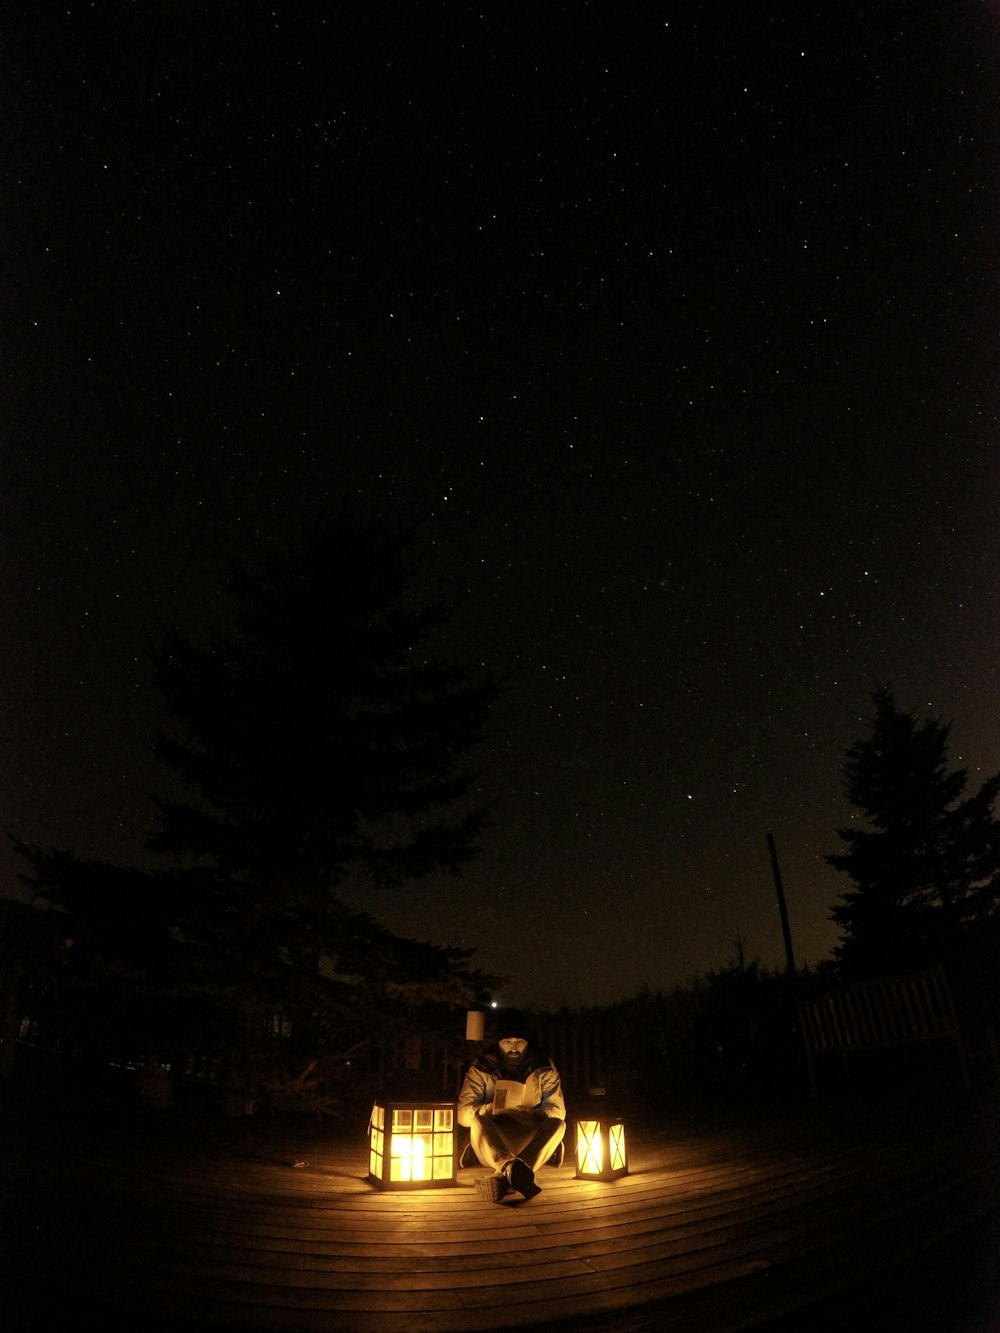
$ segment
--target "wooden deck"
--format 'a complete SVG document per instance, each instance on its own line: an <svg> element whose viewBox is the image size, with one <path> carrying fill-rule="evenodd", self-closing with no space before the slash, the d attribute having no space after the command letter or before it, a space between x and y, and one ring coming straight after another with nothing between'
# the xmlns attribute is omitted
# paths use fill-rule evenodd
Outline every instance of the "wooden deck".
<svg viewBox="0 0 1000 1333"><path fill-rule="evenodd" d="M457 1188L398 1193L377 1191L368 1182L364 1136L289 1142L248 1138L229 1144L168 1132L68 1137L57 1143L10 1128L5 1135L0 1214L3 1272L0 1325L5 1331L96 1326L142 1330L213 1328L459 1333L476 1328L680 1329L687 1333L718 1333L758 1327L933 1248L996 1209L1000 1198L1000 1117L992 1095L900 1122L810 1110L781 1118L680 1125L631 1135L631 1174L608 1185L576 1181L571 1166L542 1168L543 1193L530 1203L483 1204L473 1186L482 1168L462 1170Z"/></svg>

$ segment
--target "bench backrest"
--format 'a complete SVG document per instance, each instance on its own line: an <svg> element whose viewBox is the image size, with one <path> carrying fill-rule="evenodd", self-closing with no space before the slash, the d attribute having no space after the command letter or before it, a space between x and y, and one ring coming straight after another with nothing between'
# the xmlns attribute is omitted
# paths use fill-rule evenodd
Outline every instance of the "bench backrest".
<svg viewBox="0 0 1000 1333"><path fill-rule="evenodd" d="M799 1000L797 1006L802 1037L808 1052L847 1051L886 1047L950 1037L961 1038L961 1031L953 999L943 967L939 965L924 972L857 982L809 999Z"/></svg>

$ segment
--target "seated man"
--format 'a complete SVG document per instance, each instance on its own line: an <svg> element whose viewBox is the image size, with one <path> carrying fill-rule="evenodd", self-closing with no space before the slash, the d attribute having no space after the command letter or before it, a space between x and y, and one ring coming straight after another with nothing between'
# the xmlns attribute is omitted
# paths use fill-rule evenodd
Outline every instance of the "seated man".
<svg viewBox="0 0 1000 1333"><path fill-rule="evenodd" d="M495 1175L476 1182L480 1198L499 1203L509 1192L519 1192L526 1201L541 1192L533 1173L553 1155L565 1133L565 1107L560 1077L551 1060L532 1046L525 1021L515 1010L500 1014L498 1041L475 1059L466 1074L458 1103L458 1123L470 1128L471 1146L482 1164L491 1167Z"/></svg>

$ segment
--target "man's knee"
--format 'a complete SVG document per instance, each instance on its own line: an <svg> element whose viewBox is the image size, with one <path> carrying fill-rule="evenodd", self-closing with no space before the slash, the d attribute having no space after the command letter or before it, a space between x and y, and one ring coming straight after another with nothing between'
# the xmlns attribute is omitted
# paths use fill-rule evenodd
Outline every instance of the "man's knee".
<svg viewBox="0 0 1000 1333"><path fill-rule="evenodd" d="M498 1158L506 1158L512 1155L512 1150L498 1121L494 1119L491 1112L486 1112L483 1116L477 1117L470 1127L470 1142L475 1154L484 1165L494 1166Z"/></svg>
<svg viewBox="0 0 1000 1333"><path fill-rule="evenodd" d="M532 1159L529 1163L534 1169L546 1163L556 1152L564 1137L566 1130L566 1124L564 1120L553 1117L547 1119L539 1126L522 1156Z"/></svg>

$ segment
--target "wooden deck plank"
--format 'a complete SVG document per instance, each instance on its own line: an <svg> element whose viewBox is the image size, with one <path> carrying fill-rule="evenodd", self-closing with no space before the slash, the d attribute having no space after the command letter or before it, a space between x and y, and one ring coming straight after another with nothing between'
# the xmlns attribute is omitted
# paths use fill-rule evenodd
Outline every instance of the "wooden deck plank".
<svg viewBox="0 0 1000 1333"><path fill-rule="evenodd" d="M284 1160L238 1161L170 1149L44 1153L30 1146L3 1173L0 1214L14 1243L9 1252L31 1273L54 1284L45 1296L144 1321L178 1319L211 1326L300 1330L322 1327L464 1333L488 1309L502 1309L508 1326L525 1328L567 1318L641 1322L665 1301L691 1328L749 1327L733 1320L777 1314L932 1242L996 1206L1000 1171L996 1113L973 1120L964 1112L950 1121L833 1134L820 1117L804 1116L779 1133L722 1128L678 1139L665 1134L636 1138L632 1174L608 1185L576 1181L569 1167L545 1169L542 1195L529 1205L484 1206L471 1186L479 1171L463 1172L460 1188L399 1194L377 1192L363 1179L364 1156L356 1142L321 1144L304 1172Z"/></svg>
<svg viewBox="0 0 1000 1333"><path fill-rule="evenodd" d="M617 1186L599 1214L584 1215L578 1198L567 1210L568 1192L552 1199L554 1217L546 1216L544 1229L539 1221L545 1204L538 1200L532 1207L533 1224L511 1228L509 1218L523 1218L525 1211L506 1209L485 1211L476 1200L470 1214L479 1224L473 1229L452 1209L441 1230L433 1232L425 1219L407 1217L405 1229L397 1222L386 1229L386 1218L375 1218L373 1234L365 1234L354 1218L348 1219L335 1212L322 1226L312 1226L312 1218L294 1225L296 1215L283 1205L264 1221L250 1221L241 1205L227 1208L224 1200L205 1217L219 1229L224 1227L232 1240L249 1247L256 1241L258 1250L267 1245L288 1248L314 1245L320 1252L345 1243L328 1239L346 1224L350 1248L362 1254L377 1250L388 1258L392 1246L402 1253L440 1254L455 1245L456 1223L461 1224L461 1248L467 1251L470 1239L504 1248L516 1229L532 1239L533 1246L557 1246L566 1234L583 1239L590 1230L609 1236L620 1225L633 1237L642 1226L652 1230L687 1223L691 1235L704 1225L703 1219L723 1213L729 1205L733 1221L750 1213L759 1219L767 1214L777 1199L786 1211L790 1201L802 1196L807 1207L822 1173L818 1171L799 1179L793 1189L786 1180L767 1179L748 1196L745 1191L727 1191L725 1195L700 1190L696 1198L674 1195L674 1201L656 1195L655 1184L646 1197L658 1201L635 1206ZM209 1243L214 1232L195 1222L181 1205L175 1219L186 1235ZM830 1184L831 1197L846 1188L848 1178L840 1171ZM889 1183L895 1191L904 1188L904 1174L898 1170ZM88 1211L92 1220L100 1206L91 1193ZM920 1179L925 1179L928 1168L922 1161L916 1169ZM105 1206L115 1218L115 1201L112 1196ZM130 1219L126 1214L117 1218L127 1231ZM419 1240L407 1239L410 1228L419 1236ZM945 1174L952 1175L955 1168L950 1166Z"/></svg>
<svg viewBox="0 0 1000 1333"><path fill-rule="evenodd" d="M806 1211L813 1207L815 1193L800 1182L793 1191L784 1183L770 1184L754 1190L750 1197L738 1192L706 1201L703 1193L696 1201L680 1199L672 1205L647 1204L630 1208L626 1199L607 1208L602 1217L582 1217L577 1204L568 1222L565 1198L553 1200L555 1219L551 1228L537 1220L527 1230L533 1243L528 1255L563 1244L567 1234L582 1242L593 1231L607 1244L616 1244L616 1231L622 1230L621 1243L633 1243L644 1230L661 1234L668 1230L674 1239L695 1236L719 1220L737 1224L752 1217L760 1222L778 1207L787 1216L796 1206ZM446 1259L448 1250L457 1248L460 1257L468 1254L470 1240L507 1250L512 1233L508 1228L498 1237L500 1213L490 1210L487 1215L492 1225L483 1226L484 1210L478 1203L474 1214L482 1230L462 1226L461 1241L455 1240L456 1213L449 1228L429 1239L426 1228L419 1228L420 1241L400 1240L395 1229L390 1242L381 1233L359 1240L356 1224L350 1223L351 1242L328 1239L346 1219L335 1216L323 1226L290 1225L286 1209L282 1208L282 1220L251 1225L241 1214L222 1208L215 1213L215 1229L201 1222L194 1226L182 1209L174 1219L186 1242L199 1247L213 1244L220 1229L227 1231L227 1244L263 1254L272 1249L342 1257L345 1248L359 1255L369 1256L374 1266L391 1261L392 1253ZM125 1236L142 1245L141 1237L130 1224L145 1215L141 1212L115 1214L113 1198L103 1206ZM908 1180L899 1172L889 1182L893 1202L905 1200ZM842 1175L829 1183L828 1204L845 1192L847 1185ZM99 1207L90 1194L89 1209L92 1230ZM927 1180L927 1168L921 1163L915 1174L920 1185ZM544 1205L536 1202L531 1215L539 1219ZM953 1178L956 1169L950 1166L945 1174Z"/></svg>

